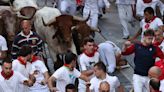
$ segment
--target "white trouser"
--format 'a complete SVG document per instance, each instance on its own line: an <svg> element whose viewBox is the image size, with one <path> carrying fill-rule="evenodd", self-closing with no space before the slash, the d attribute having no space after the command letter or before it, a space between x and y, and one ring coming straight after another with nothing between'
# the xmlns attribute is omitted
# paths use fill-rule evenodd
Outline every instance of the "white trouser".
<svg viewBox="0 0 164 92"><path fill-rule="evenodd" d="M100 53L100 58L103 63L107 66L108 73L113 73L116 67L116 59L114 50L112 44L106 43L101 43L99 46L98 52Z"/></svg>
<svg viewBox="0 0 164 92"><path fill-rule="evenodd" d="M36 90L38 89L28 91L31 92L50 92L48 88L42 88L40 89Z"/></svg>
<svg viewBox="0 0 164 92"><path fill-rule="evenodd" d="M87 22L88 25L92 27L97 28L98 20L98 11L96 12L93 10L91 10L91 13L90 12L90 10L89 10L84 7L83 14L83 18L87 18L89 16L89 12L90 13L90 17L88 21Z"/></svg>
<svg viewBox="0 0 164 92"><path fill-rule="evenodd" d="M133 74L133 82L134 92L150 92L149 83L149 79L150 81L149 77L145 76L141 76L137 74Z"/></svg>
<svg viewBox="0 0 164 92"><path fill-rule="evenodd" d="M61 0L63 1L60 1L60 10L62 13L63 14L75 15L76 9L76 3L73 3L68 0L69 1L65 0Z"/></svg>
<svg viewBox="0 0 164 92"><path fill-rule="evenodd" d="M129 36L128 25L129 22L132 21L133 15L131 5L125 5L121 4L123 5L119 4L117 5L118 9L118 12L119 16L123 31L123 35L125 36Z"/></svg>
<svg viewBox="0 0 164 92"><path fill-rule="evenodd" d="M102 14L102 8L105 8L105 4L103 0L98 0L99 12L99 14Z"/></svg>

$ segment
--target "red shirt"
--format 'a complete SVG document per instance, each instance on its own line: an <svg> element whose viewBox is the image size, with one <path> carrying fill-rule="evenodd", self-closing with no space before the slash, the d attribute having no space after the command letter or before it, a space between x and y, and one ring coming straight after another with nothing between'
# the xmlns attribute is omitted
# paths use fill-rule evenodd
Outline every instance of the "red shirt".
<svg viewBox="0 0 164 92"><path fill-rule="evenodd" d="M164 59L162 59L160 60L156 62L155 61L155 66L158 66L162 71L162 73L160 77L158 78L161 80L163 80L164 78Z"/></svg>
<svg viewBox="0 0 164 92"><path fill-rule="evenodd" d="M129 55L135 52L135 45L133 44L127 48L125 52L122 52L122 55ZM155 52L154 57L159 57L160 59L164 59L164 55L160 48L157 46L155 46L156 50L156 54ZM140 43L141 45L143 44L141 43Z"/></svg>

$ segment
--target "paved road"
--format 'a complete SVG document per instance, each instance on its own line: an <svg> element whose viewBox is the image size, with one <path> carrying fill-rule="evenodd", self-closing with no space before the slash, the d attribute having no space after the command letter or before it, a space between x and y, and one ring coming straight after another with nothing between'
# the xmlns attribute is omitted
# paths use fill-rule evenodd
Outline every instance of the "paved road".
<svg viewBox="0 0 164 92"><path fill-rule="evenodd" d="M103 18L100 19L98 25L102 32L100 33L102 34L96 33L95 40L97 44L105 41L106 40L110 40L114 42L120 47L122 46L122 44L125 40L122 39L122 35L123 35L122 33L120 21L119 19L116 5L113 2L111 6L111 11L104 15ZM119 71L116 71L115 74L119 79L121 83L125 88L125 92L129 92L130 88L131 90L132 84L131 85L132 81L132 77L133 71L132 67L124 69L123 69ZM137 30L138 29L137 26L133 27L132 28L130 24L129 27L131 35L135 35L134 34ZM127 56L129 57L125 57L128 59L129 63L129 64L133 66L132 59L133 56ZM39 6L42 7L45 5L45 0L41 0L44 2L38 2ZM48 0L47 5L49 6L53 6L53 0ZM110 0L113 1L115 0Z"/></svg>

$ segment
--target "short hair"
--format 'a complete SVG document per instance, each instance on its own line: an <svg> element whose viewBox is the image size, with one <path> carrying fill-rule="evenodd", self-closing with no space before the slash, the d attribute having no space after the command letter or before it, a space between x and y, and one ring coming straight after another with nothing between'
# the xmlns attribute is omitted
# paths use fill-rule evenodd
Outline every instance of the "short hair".
<svg viewBox="0 0 164 92"><path fill-rule="evenodd" d="M69 64L73 61L71 60L76 60L77 58L76 54L75 54L70 51L68 51L65 55L65 64Z"/></svg>
<svg viewBox="0 0 164 92"><path fill-rule="evenodd" d="M67 84L65 88L65 92L67 92L67 89L76 89L75 85L73 84Z"/></svg>
<svg viewBox="0 0 164 92"><path fill-rule="evenodd" d="M144 32L144 36L154 36L155 34L154 35L154 30L150 29L149 29Z"/></svg>
<svg viewBox="0 0 164 92"><path fill-rule="evenodd" d="M93 66L96 67L97 65L98 69L103 70L103 72L105 72L106 74L107 70L105 64L101 61L100 61Z"/></svg>
<svg viewBox="0 0 164 92"><path fill-rule="evenodd" d="M88 42L94 42L94 39L90 37L86 37L83 39L83 43L81 44L86 45L87 43Z"/></svg>
<svg viewBox="0 0 164 92"><path fill-rule="evenodd" d="M9 56L5 58L2 60L2 65L4 65L4 63L12 63L12 58Z"/></svg>
<svg viewBox="0 0 164 92"><path fill-rule="evenodd" d="M147 12L150 14L154 15L154 11L152 7L147 7L144 9L144 13Z"/></svg>
<svg viewBox="0 0 164 92"><path fill-rule="evenodd" d="M18 53L19 57L20 56L26 57L27 55L32 54L33 51L31 47L26 45L24 46L22 46Z"/></svg>
<svg viewBox="0 0 164 92"><path fill-rule="evenodd" d="M153 78L149 80L151 81L149 83L151 87L155 90L159 90L160 84L160 80L156 79L157 78Z"/></svg>

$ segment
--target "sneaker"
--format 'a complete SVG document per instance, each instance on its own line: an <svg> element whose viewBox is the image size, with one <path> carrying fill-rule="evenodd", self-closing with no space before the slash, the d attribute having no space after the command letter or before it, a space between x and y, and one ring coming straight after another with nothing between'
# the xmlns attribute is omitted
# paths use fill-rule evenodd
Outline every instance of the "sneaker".
<svg viewBox="0 0 164 92"><path fill-rule="evenodd" d="M104 15L100 14L98 15L98 19L102 18L102 16Z"/></svg>
<svg viewBox="0 0 164 92"><path fill-rule="evenodd" d="M106 10L104 6L102 9L103 14L107 13L106 12Z"/></svg>

